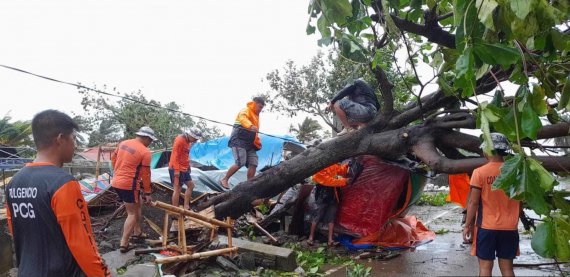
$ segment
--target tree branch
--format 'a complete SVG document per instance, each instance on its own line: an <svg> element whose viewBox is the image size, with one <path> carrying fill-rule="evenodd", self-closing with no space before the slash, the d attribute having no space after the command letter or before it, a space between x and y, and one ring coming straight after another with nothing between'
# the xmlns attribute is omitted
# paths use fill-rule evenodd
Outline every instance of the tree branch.
<svg viewBox="0 0 570 277"><path fill-rule="evenodd" d="M435 21L435 24L426 21L426 25L422 25L414 23L398 17L394 15L390 15L396 25L400 30L419 35L426 37L428 41L444 46L448 48L455 49L455 36L441 29L441 27Z"/></svg>
<svg viewBox="0 0 570 277"><path fill-rule="evenodd" d="M372 70L380 86L381 93L383 101L382 106L382 114L388 117L391 115L394 110L394 104L393 89L394 85L389 81L387 76L384 70L383 70L378 66Z"/></svg>

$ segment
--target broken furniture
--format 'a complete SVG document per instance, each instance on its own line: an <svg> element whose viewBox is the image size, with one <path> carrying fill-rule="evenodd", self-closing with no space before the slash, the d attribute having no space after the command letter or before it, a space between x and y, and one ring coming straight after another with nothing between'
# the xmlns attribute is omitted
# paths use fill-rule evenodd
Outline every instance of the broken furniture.
<svg viewBox="0 0 570 277"><path fill-rule="evenodd" d="M158 201L154 201L150 205L165 211L164 223L162 231L162 247L158 250L173 250L181 254L171 257L155 259L155 264L161 264L186 261L221 255L231 255L236 254L238 248L232 246L232 235L233 221L228 217L225 222L216 219L208 217L198 213ZM226 228L228 237L227 243L228 247L226 248L201 252L193 247L186 246L186 229L184 219L185 217L194 222L202 226L210 229L211 233L208 244L215 239L218 228ZM178 245L168 245L169 219L170 215L178 217Z"/></svg>

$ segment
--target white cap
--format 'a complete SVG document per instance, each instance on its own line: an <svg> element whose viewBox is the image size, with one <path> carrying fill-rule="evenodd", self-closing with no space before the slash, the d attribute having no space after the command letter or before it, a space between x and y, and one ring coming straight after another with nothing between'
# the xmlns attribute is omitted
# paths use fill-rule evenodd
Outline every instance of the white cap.
<svg viewBox="0 0 570 277"><path fill-rule="evenodd" d="M135 134L138 136L144 137L148 137L150 138L154 141L157 140L155 133L151 128L147 126L142 126Z"/></svg>
<svg viewBox="0 0 570 277"><path fill-rule="evenodd" d="M197 140L201 140L202 138L202 134L198 129L192 128L194 129L190 129L185 132L187 134L193 138Z"/></svg>

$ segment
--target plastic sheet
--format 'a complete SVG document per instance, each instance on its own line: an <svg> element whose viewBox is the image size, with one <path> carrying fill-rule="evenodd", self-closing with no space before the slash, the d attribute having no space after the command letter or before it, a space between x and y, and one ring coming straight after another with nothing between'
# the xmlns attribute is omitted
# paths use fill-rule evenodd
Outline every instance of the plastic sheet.
<svg viewBox="0 0 570 277"><path fill-rule="evenodd" d="M227 169L234 164L234 160L231 148L228 147L228 142L229 138L228 136L212 140L202 143L197 143L192 146L190 153L191 159L204 165L209 165L214 166L219 169ZM259 134L263 148L257 152L259 158L257 170L260 170L266 166L273 166L282 161L282 153L284 144L289 141L296 141L296 139L290 136L282 136L282 138L266 136L268 135ZM242 166L241 170L246 170L246 168Z"/></svg>
<svg viewBox="0 0 570 277"><path fill-rule="evenodd" d="M203 171L197 168L191 168L191 177L194 184L194 194L199 194L215 192L221 192L225 191L218 181L226 175L227 170L221 170ZM151 182L157 182L172 187L168 170L168 168L151 169ZM231 188L247 179L245 171L238 171L230 178L229 183ZM182 185L185 190L187 185Z"/></svg>
<svg viewBox="0 0 570 277"><path fill-rule="evenodd" d="M382 162L377 158L373 156L363 156L361 163L365 167L355 183L342 189L342 200L337 217L337 223L349 233L359 236L365 236L377 233L388 221L396 212L399 200L406 188L410 179L410 174L407 170L391 165Z"/></svg>

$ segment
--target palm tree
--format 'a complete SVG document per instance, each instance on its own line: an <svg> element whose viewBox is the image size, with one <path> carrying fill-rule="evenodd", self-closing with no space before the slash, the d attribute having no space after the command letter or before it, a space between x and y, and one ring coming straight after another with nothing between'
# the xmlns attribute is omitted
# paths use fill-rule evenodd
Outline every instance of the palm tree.
<svg viewBox="0 0 570 277"><path fill-rule="evenodd" d="M295 134L298 140L302 143L304 143L320 137L318 131L322 129L322 127L317 120L312 119L307 116L303 121L303 122L299 124L295 127L291 125L290 131Z"/></svg>
<svg viewBox="0 0 570 277"><path fill-rule="evenodd" d="M8 115L6 115L2 118L0 118L0 144L2 145L14 147L19 146L30 146L34 144L31 137L32 133L31 123L28 121L21 121L9 122L13 119Z"/></svg>

